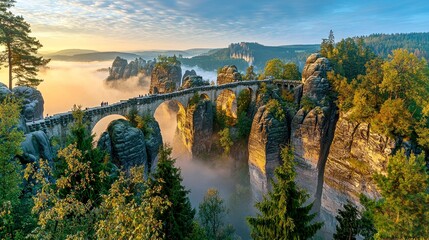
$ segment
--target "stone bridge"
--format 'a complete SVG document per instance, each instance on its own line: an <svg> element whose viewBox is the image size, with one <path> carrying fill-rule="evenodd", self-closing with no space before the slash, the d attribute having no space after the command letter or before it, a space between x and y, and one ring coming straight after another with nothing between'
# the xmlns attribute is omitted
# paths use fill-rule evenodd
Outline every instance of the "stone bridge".
<svg viewBox="0 0 429 240"><path fill-rule="evenodd" d="M231 91L236 97L243 89L250 89L253 102L256 98L256 93L262 83L271 83L275 84L280 88L291 90L303 83L299 80L278 80L270 79L268 80L256 80L235 82L216 86L204 86L192 88L164 94L156 94L133 98L105 106L101 106L84 109L84 119L89 122L89 127L91 131L101 119L110 115L117 115L126 116L132 109L136 109L139 114L149 113L153 117L157 108L163 103L167 101L175 101L184 108L186 108L190 99L197 93L209 99L215 104L217 99L222 92L227 91ZM57 137L61 140L65 140L70 131L70 128L74 121L71 110L69 112L57 114L34 122L26 122L29 132L41 130L45 132L49 138Z"/></svg>

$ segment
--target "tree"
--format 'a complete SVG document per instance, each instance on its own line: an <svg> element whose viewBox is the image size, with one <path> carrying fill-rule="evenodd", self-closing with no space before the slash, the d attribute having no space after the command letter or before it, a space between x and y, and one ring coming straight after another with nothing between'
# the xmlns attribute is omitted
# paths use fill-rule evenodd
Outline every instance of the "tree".
<svg viewBox="0 0 429 240"><path fill-rule="evenodd" d="M383 104L378 114L376 114L372 121L373 125L375 131L386 135L391 137L396 136L407 136L410 134L413 121L412 117L405 105L403 99L387 99Z"/></svg>
<svg viewBox="0 0 429 240"><path fill-rule="evenodd" d="M155 172L149 182L149 188L156 189L160 188L159 192L154 192L155 196L165 197L171 204L168 208L163 211L157 211L156 215L158 220L162 221L163 224L162 229L166 239L185 239L191 235L193 231L193 221L195 213L195 209L192 209L190 201L188 197L189 192L182 184L182 179L180 170L174 166L175 160L171 156L172 148L164 144L159 151L159 161Z"/></svg>
<svg viewBox="0 0 429 240"><path fill-rule="evenodd" d="M322 41L320 49L321 49L320 52L322 55L323 56L329 58L332 56L334 47L335 47L335 38L332 30L331 29L329 35L327 39L322 39Z"/></svg>
<svg viewBox="0 0 429 240"><path fill-rule="evenodd" d="M256 80L258 77L256 73L254 71L254 66L252 65L250 66L246 69L246 73L243 78L245 80Z"/></svg>
<svg viewBox="0 0 429 240"><path fill-rule="evenodd" d="M283 163L284 164L275 169L275 181L271 180L273 188L263 200L255 205L260 212L256 217L249 217L247 220L251 228L251 236L255 239L307 239L311 237L322 227L323 223L318 222L312 223L316 213L310 213L313 204L302 206L308 198L308 194L303 190L296 186L295 178L293 150L288 147L284 147L281 152Z"/></svg>
<svg viewBox="0 0 429 240"><path fill-rule="evenodd" d="M171 204L166 198L160 195L161 187L153 188L148 187L147 183L144 179L144 171L143 167L135 167L130 169L129 177L125 172L121 172L120 176L112 185L108 194L104 195L100 209L102 217L97 223L96 228L96 236L100 239L142 239L159 240L164 239L163 226L163 221L157 218L156 213L163 213Z"/></svg>
<svg viewBox="0 0 429 240"><path fill-rule="evenodd" d="M403 239L424 237L429 235L429 176L423 154L416 156L412 153L408 158L402 149L393 156L389 158L386 175L380 174L375 174L374 178L381 194L382 198L378 200L373 200L371 204L367 204L374 215L374 224L377 231L375 237L378 239Z"/></svg>
<svg viewBox="0 0 429 240"><path fill-rule="evenodd" d="M226 127L224 129L219 132L219 141L221 146L224 150L224 154L228 155L230 153L231 147L232 147L234 143L231 137L230 130L230 128Z"/></svg>
<svg viewBox="0 0 429 240"><path fill-rule="evenodd" d="M215 189L211 188L207 192L204 197L204 201L199 204L198 218L201 225L204 230L207 239L211 240L232 239L234 235L234 229L230 226L225 226L224 218L225 218L228 211L224 204L224 200L219 196L219 192Z"/></svg>
<svg viewBox="0 0 429 240"><path fill-rule="evenodd" d="M339 225L336 226L336 232L333 236L335 240L354 240L356 239L356 235L359 233L360 227L359 211L357 209L352 203L348 201L344 206L344 210L339 210L338 215L336 216L336 220L337 220Z"/></svg>
<svg viewBox="0 0 429 240"><path fill-rule="evenodd" d="M19 203L19 197L23 180L21 176L21 167L15 156L22 152L20 145L24 138L23 134L17 127L19 122L20 110L20 103L10 97L6 97L0 105L0 235L13 238L13 217L14 209Z"/></svg>
<svg viewBox="0 0 429 240"><path fill-rule="evenodd" d="M284 69L284 64L280 59L276 58L268 61L267 62L264 69L264 74L265 78L270 77L272 77L276 79L281 79L283 75Z"/></svg>
<svg viewBox="0 0 429 240"><path fill-rule="evenodd" d="M295 63L289 62L291 63L286 63L284 66L284 68L282 76L283 79L296 80L300 80L301 78L301 74L298 67Z"/></svg>
<svg viewBox="0 0 429 240"><path fill-rule="evenodd" d="M9 75L9 89L12 89L13 84L13 80L17 80L17 85L35 86L39 85L42 80L36 77L39 68L46 65L49 61L37 55L37 50L43 46L39 42L36 38L28 36L31 32L29 24L24 20L22 16L16 16L11 12L6 10L13 5L14 1L3 1L0 7L0 45L5 45L5 51L0 57L6 59Z"/></svg>

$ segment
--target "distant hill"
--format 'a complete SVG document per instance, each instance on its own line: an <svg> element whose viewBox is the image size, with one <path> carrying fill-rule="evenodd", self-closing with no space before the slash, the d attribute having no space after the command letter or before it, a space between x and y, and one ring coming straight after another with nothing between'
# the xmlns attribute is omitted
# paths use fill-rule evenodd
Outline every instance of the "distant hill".
<svg viewBox="0 0 429 240"><path fill-rule="evenodd" d="M415 54L419 57L422 57L429 61L429 32L424 33L411 33L389 34L374 34L367 36L363 36L364 41L366 45L372 49L375 53L385 58L395 49L399 48L403 48Z"/></svg>
<svg viewBox="0 0 429 240"><path fill-rule="evenodd" d="M140 57L139 55L131 53L115 52L95 52L91 53L88 53L72 55L71 56L65 55L51 55L46 57L53 59L51 60L64 61L71 61L81 62L102 61L112 61L118 56L122 58L129 59L129 60L134 59Z"/></svg>
<svg viewBox="0 0 429 240"><path fill-rule="evenodd" d="M207 53L213 49L199 48L194 48L196 49L182 50L159 50L143 51L131 52L138 55L147 60L156 58L160 55L171 56L175 55L179 57L186 58L187 58Z"/></svg>
<svg viewBox="0 0 429 240"><path fill-rule="evenodd" d="M58 56L56 55L63 56L71 56L81 54L95 53L99 52L94 50L78 49L66 49L57 52L46 54L45 53L46 57L53 56Z"/></svg>
<svg viewBox="0 0 429 240"><path fill-rule="evenodd" d="M232 44L227 48L211 50L205 54L187 59L180 59L184 65L197 66L209 71L214 70L225 65L229 65L233 64L237 66L240 71L244 72L249 65L255 66L257 70L262 70L269 59L278 58L286 62L295 62L302 68L309 54L319 51L320 47L320 44L306 45L296 45L274 46L266 46L256 43L251 43L243 42L241 43Z"/></svg>

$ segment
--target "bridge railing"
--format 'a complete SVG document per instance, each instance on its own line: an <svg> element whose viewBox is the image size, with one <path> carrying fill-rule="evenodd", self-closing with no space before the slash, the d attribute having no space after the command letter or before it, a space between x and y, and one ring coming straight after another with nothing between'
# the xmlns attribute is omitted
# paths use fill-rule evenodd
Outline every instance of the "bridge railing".
<svg viewBox="0 0 429 240"><path fill-rule="evenodd" d="M85 117L89 117L94 115L116 111L136 104L139 105L152 103L153 101L170 99L179 96L199 92L206 91L227 89L239 86L249 86L264 83L280 83L297 85L302 84L300 80L267 79L266 79L264 80L252 80L235 82L218 85L203 86L191 88L163 94L155 94L131 98L127 100L122 100L116 103L110 104L106 106L99 106L87 108L84 109ZM72 110L67 112L61 113L50 116L40 120L27 122L27 126L30 132L53 126L59 124L66 125L73 121Z"/></svg>

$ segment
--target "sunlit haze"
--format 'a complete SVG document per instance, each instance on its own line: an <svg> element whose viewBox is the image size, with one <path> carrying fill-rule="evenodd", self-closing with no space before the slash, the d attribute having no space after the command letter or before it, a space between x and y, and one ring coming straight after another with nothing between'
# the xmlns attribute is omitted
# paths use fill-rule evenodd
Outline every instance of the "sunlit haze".
<svg viewBox="0 0 429 240"><path fill-rule="evenodd" d="M411 1L387 0L374 1L370 0L352 1L328 0L317 1L309 0L294 0L252 1L238 0L234 1L180 0L126 0L122 1L104 0L89 1L85 0L17 0L14 12L21 14L31 24L34 34L45 46L42 51L51 51L63 49L78 48L106 51L111 50L180 49L203 47L224 47L232 42L250 41L270 45L300 44L307 43L320 43L321 38L326 36L330 29L333 29L338 39L353 36L367 35L373 33L425 32L429 23L429 1L415 0Z"/></svg>

